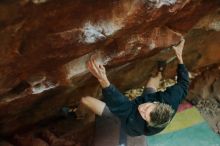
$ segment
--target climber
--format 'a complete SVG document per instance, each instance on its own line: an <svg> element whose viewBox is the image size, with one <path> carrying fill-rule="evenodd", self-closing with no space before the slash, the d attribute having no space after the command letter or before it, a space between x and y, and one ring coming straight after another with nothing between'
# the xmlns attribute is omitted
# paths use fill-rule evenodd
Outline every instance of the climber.
<svg viewBox="0 0 220 146"><path fill-rule="evenodd" d="M100 116L111 113L119 118L122 126L128 135L132 136L149 135L153 135L163 130L170 122L177 110L178 106L182 100L186 97L189 84L188 73L186 68L183 63L182 55L182 51L184 46L185 41L183 38L177 46L173 46L173 50L174 50L179 63L177 71L177 82L174 86L169 87L163 92L155 92L159 85L159 82L162 78L163 65L159 68L157 76L150 78L142 95L131 101L126 97L113 85L109 81L107 77L105 69L103 65L97 63L93 55L87 64L88 68L92 75L96 77L101 85L102 89L102 93L104 98L104 102L95 98L88 96L82 98L81 102L89 108L95 113Z"/></svg>

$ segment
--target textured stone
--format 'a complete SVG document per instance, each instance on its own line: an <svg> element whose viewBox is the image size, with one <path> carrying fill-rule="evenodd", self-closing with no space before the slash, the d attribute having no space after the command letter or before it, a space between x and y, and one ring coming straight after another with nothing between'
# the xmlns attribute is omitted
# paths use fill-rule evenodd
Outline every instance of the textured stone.
<svg viewBox="0 0 220 146"><path fill-rule="evenodd" d="M218 69L219 67L215 65L214 67L204 69L197 77L192 80L191 86L189 94L187 98L187 100L193 103L200 111L203 116L208 122L215 132L219 134L220 132L219 125L220 119L219 115L220 113L219 94L219 86L220 70Z"/></svg>
<svg viewBox="0 0 220 146"><path fill-rule="evenodd" d="M21 146L49 146L48 143L47 143L41 139L40 138L36 138L32 136L28 136L30 135L22 137L20 136L15 136L15 138L14 138L16 142L16 145Z"/></svg>
<svg viewBox="0 0 220 146"><path fill-rule="evenodd" d="M134 1L122 0L118 1L112 0L98 1L90 0L76 0L72 1L66 0L22 0L18 1L12 0L4 0L0 2L0 120L0 135L13 135L17 130L26 131L30 125L38 127L40 122L49 125L54 122L53 118L58 116L58 112L61 107L65 105L77 105L81 97L89 95L97 97L100 96L100 88L97 81L89 74L85 64L91 55L95 54L98 59L99 63L106 65L108 76L111 81L122 91L136 87L141 87L148 78L156 65L156 61L162 59L168 61L167 69L165 73L165 77L175 77L176 61L174 54L170 49L171 46L177 44L180 40L179 32L184 33L186 40L186 45L184 49L184 60L192 75L201 75L206 69L218 64L220 64L219 23L219 0L208 1L204 0L174 0L170 1L166 0L132 0ZM219 100L218 85L218 80L211 79L207 79L207 83L198 87L192 84L193 93L197 93L206 99L212 92L208 86L213 84L213 92ZM55 139L60 139L60 136L52 134ZM94 119L90 118L86 121L89 123ZM196 77L192 80L201 80ZM198 90L204 87L204 91ZM194 98L189 95L189 99ZM81 125L82 129L86 127ZM216 77L217 73L212 76ZM83 143L82 141L76 144Z"/></svg>
<svg viewBox="0 0 220 146"><path fill-rule="evenodd" d="M0 141L0 146L13 146L13 145L5 141Z"/></svg>

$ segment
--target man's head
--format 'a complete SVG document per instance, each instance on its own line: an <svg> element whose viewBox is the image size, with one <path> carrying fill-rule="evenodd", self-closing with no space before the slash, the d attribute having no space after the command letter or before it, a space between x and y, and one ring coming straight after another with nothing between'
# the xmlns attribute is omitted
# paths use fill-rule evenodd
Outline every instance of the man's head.
<svg viewBox="0 0 220 146"><path fill-rule="evenodd" d="M148 122L149 126L162 128L163 127L167 126L167 125L171 120L173 116L174 112L174 110L169 105L162 103L157 102L149 103L151 102L147 103L146 103L139 105L138 110L143 119Z"/></svg>

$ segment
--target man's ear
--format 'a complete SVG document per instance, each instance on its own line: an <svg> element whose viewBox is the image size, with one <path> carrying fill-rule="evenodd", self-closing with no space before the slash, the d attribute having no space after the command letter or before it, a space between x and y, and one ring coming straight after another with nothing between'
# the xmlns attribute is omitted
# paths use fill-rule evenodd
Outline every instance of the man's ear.
<svg viewBox="0 0 220 146"><path fill-rule="evenodd" d="M152 127L156 126L150 121L148 121L148 125L151 127Z"/></svg>

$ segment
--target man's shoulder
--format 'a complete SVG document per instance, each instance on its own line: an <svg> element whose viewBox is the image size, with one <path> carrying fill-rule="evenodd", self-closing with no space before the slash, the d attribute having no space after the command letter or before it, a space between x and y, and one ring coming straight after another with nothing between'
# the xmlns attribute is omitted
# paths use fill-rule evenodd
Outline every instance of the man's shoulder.
<svg viewBox="0 0 220 146"><path fill-rule="evenodd" d="M155 97L156 94L154 93L150 93L152 94L144 94L140 96L137 97L133 100L131 101L137 104L143 104L141 103L151 102L155 101L156 98Z"/></svg>

